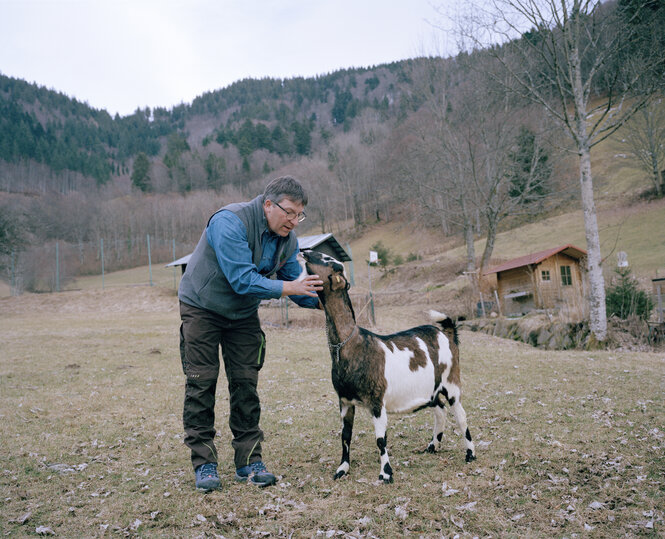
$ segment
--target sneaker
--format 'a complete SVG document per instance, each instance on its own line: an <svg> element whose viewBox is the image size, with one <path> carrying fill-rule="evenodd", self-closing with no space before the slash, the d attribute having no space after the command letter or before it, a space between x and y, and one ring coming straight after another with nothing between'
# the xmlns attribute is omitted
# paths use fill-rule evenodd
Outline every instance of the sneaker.
<svg viewBox="0 0 665 539"><path fill-rule="evenodd" d="M265 464L260 460L249 465L236 469L235 480L241 482L246 482L249 478L249 482L260 487L266 487L276 483L276 476L267 470Z"/></svg>
<svg viewBox="0 0 665 539"><path fill-rule="evenodd" d="M196 485L197 490L207 492L221 488L221 483L218 475L216 463L207 463L199 466L195 469Z"/></svg>

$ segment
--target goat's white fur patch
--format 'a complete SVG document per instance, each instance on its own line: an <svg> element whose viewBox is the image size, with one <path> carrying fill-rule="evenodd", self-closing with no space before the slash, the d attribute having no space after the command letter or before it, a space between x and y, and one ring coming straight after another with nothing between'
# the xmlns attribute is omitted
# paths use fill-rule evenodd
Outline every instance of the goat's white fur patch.
<svg viewBox="0 0 665 539"><path fill-rule="evenodd" d="M348 461L344 461L337 469L336 472L338 473L343 472L344 474L348 474L350 466L350 464Z"/></svg>
<svg viewBox="0 0 665 539"><path fill-rule="evenodd" d="M392 351L382 342L378 343L384 354L385 360L385 368L384 375L388 384L384 397L384 405L388 413L402 413L411 411L430 402L432 398L432 391L434 384L434 367L429 360L425 366L412 371L410 369L410 361L414 356L414 352L408 349L401 350L392 342Z"/></svg>
<svg viewBox="0 0 665 539"><path fill-rule="evenodd" d="M301 268L301 272L296 281L301 281L305 279L306 276L307 278L308 273L306 267L306 262L302 254L299 252L296 257L297 260Z"/></svg>
<svg viewBox="0 0 665 539"><path fill-rule="evenodd" d="M447 368L445 374L443 377L445 379L452 365L452 352L450 348L450 344L448 339L443 332L438 332L438 339L439 355L438 360L439 364L447 365Z"/></svg>

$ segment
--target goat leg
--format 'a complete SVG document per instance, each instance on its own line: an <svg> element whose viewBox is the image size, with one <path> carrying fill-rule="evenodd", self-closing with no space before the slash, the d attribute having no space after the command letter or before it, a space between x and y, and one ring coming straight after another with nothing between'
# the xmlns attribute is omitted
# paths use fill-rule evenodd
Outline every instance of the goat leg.
<svg viewBox="0 0 665 539"><path fill-rule="evenodd" d="M355 406L351 404L347 405L340 402L340 411L343 423L342 435L342 458L334 477L335 480L348 474L350 466L350 448L355 412Z"/></svg>
<svg viewBox="0 0 665 539"><path fill-rule="evenodd" d="M432 439L425 450L431 454L436 452L441 442L444 428L445 418L445 411L442 404L439 403L433 407L434 419L434 426Z"/></svg>
<svg viewBox="0 0 665 539"><path fill-rule="evenodd" d="M378 478L385 483L393 483L393 472L389 460L387 449L387 413L385 407L382 407L378 413L374 412L373 419L377 446L380 452L380 456L381 470Z"/></svg>
<svg viewBox="0 0 665 539"><path fill-rule="evenodd" d="M467 425L467 417L464 409L461 404L461 401L452 397L449 401L457 422L458 427L464 438L466 449L466 456L465 458L466 462L470 462L476 459L475 448L470 432Z"/></svg>

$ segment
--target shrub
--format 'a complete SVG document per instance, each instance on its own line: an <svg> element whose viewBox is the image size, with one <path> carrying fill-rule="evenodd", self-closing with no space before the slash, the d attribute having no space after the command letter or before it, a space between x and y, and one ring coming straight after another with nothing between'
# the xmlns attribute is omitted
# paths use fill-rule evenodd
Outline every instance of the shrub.
<svg viewBox="0 0 665 539"><path fill-rule="evenodd" d="M648 319L653 308L653 301L645 291L639 290L637 282L631 274L630 268L618 268L614 271L617 274L607 291L606 298L607 316L615 315L624 320L632 316L635 316L643 320Z"/></svg>

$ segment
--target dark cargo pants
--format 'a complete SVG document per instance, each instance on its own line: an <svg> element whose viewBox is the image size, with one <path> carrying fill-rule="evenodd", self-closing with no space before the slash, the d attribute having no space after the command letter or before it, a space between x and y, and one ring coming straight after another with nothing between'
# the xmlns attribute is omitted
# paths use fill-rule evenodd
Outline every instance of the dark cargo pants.
<svg viewBox="0 0 665 539"><path fill-rule="evenodd" d="M260 326L258 314L242 320L231 320L212 312L194 307L180 302L181 325L180 332L180 351L183 368L186 378L183 418L186 445L190 448L193 467L210 462L218 462L214 441L215 395L220 365L219 356L220 344L228 383L230 403L229 425L233 436L232 445L235 451L234 461L236 469L261 459L261 444L264 432L259 428L260 412L260 403L257 390L258 374L265 359L265 336Z"/></svg>

